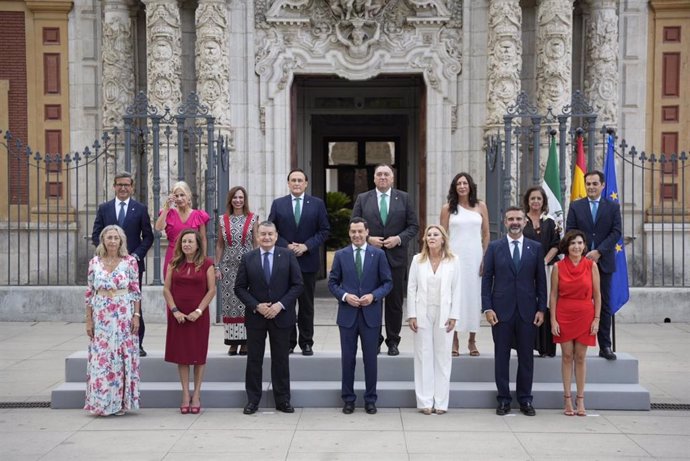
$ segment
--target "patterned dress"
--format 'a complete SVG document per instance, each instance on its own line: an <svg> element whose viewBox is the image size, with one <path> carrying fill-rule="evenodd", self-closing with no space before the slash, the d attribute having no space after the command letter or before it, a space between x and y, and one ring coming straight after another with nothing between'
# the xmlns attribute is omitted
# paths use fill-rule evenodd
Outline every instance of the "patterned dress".
<svg viewBox="0 0 690 461"><path fill-rule="evenodd" d="M224 215L219 221L221 230L219 238L223 238L224 248L222 259L218 267L221 271L222 277L219 283L219 292L221 297L222 315L225 328L224 344L229 345L245 345L247 338L244 322L245 312L245 305L234 295L234 285L242 256L253 249L253 227L257 219L257 215L252 215L247 225L248 216L242 215L229 215L231 240L228 239ZM243 240L244 229L246 228L246 234Z"/></svg>
<svg viewBox="0 0 690 461"><path fill-rule="evenodd" d="M138 262L131 256L125 256L111 273L107 272L100 257L96 256L89 262L88 277L88 286L85 297L87 305L92 306L94 329L94 336L89 345L88 350L86 396L84 409L96 415L111 415L123 410L139 409L139 336L131 334L131 326L134 313L134 303L141 299L138 277ZM115 290L123 292L113 295L105 295L99 290Z"/></svg>

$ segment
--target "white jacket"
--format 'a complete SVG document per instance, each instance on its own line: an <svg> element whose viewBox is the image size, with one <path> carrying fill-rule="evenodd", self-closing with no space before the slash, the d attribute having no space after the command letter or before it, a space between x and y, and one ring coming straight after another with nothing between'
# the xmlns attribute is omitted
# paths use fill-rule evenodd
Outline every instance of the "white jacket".
<svg viewBox="0 0 690 461"><path fill-rule="evenodd" d="M432 272L431 264L429 259L420 263L420 254L415 254L410 269L408 280L406 319L415 317L419 328L428 328L427 319L427 278ZM448 319L459 319L461 280L458 258L453 255L452 259L443 259L436 272L440 271L441 277L441 286L439 328L445 328L445 324Z"/></svg>

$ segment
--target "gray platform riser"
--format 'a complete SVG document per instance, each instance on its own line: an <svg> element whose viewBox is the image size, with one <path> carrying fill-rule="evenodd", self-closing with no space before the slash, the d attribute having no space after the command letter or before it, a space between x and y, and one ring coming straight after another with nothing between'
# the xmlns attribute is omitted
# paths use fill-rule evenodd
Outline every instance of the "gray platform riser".
<svg viewBox="0 0 690 461"><path fill-rule="evenodd" d="M340 355L333 353L307 357L292 355L290 361L290 373L292 381L341 381L341 370ZM596 357L589 357L587 363L587 379L589 383L609 383L632 384L638 383L638 360L628 354L620 353L617 361L612 362ZM454 358L451 376L451 382L494 382L494 361L492 355L487 354L480 357L464 357ZM208 356L204 382L244 382L246 358L238 356L233 357L217 354ZM164 361L160 352L149 352L149 356L140 360L140 375L142 382L177 382L179 378L176 365ZM378 381L414 381L414 368L412 355L403 355L396 357L381 355L378 359ZM561 357L547 358L534 358L534 382L561 383ZM72 355L66 359L66 382L84 382L86 375L86 352L79 352ZM270 381L270 356L264 359L263 381ZM362 360L357 358L356 380L364 380ZM515 376L517 365L517 357L511 357L511 376Z"/></svg>
<svg viewBox="0 0 690 461"><path fill-rule="evenodd" d="M650 410L649 392L638 385L588 384L586 392L586 404L588 408L602 410ZM323 407L336 408L342 405L339 382L293 382L291 386L292 402L295 407ZM451 387L449 407L454 408L480 408L493 409L496 405L496 391L493 383L453 383ZM246 402L246 395L242 383L224 383L210 382L203 385L201 398L204 408L242 408ZM178 408L180 401L180 392L179 384L167 383L141 383L141 408ZM384 408L416 408L416 403L413 382L389 382L379 384L377 406ZM81 383L65 383L52 393L52 408L83 408L85 385ZM563 392L560 384L548 383L535 383L533 388L534 404L537 409L561 409L563 405ZM265 383L261 404L262 408L271 409L275 405L269 383ZM358 381L355 386L359 401L361 405L364 384Z"/></svg>

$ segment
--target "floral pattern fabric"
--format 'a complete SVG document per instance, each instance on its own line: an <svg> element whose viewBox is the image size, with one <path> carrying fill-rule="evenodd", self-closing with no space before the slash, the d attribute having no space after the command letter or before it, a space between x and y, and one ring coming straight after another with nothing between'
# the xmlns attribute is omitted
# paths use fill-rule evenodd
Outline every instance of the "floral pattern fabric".
<svg viewBox="0 0 690 461"><path fill-rule="evenodd" d="M123 410L139 409L139 337L131 333L134 303L141 300L137 261L131 256L125 256L111 273L107 271L100 257L96 256L89 262L88 277L88 286L85 297L87 305L92 306L94 333L88 348L86 396L84 409L96 415L111 415ZM98 294L100 290L126 290L126 293L111 295Z"/></svg>

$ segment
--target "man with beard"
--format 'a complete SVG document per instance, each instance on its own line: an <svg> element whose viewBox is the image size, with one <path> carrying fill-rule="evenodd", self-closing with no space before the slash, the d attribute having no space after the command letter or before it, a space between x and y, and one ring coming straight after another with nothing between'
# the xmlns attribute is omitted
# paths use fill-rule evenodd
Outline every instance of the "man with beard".
<svg viewBox="0 0 690 461"><path fill-rule="evenodd" d="M492 328L495 357L495 377L498 405L496 413L501 416L510 413L512 400L509 387L509 371L511 346L516 348L518 356L518 368L516 382L516 393L521 413L533 417L536 413L532 403L533 361L533 348L538 327L543 323L546 306L546 280L544 264L544 252L541 243L525 238L522 233L525 223L525 216L522 209L513 206L508 208L504 215L504 224L508 231L508 235L489 244L483 260L482 293L482 311Z"/></svg>

